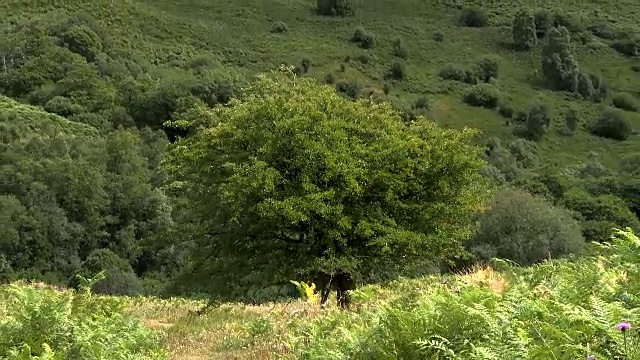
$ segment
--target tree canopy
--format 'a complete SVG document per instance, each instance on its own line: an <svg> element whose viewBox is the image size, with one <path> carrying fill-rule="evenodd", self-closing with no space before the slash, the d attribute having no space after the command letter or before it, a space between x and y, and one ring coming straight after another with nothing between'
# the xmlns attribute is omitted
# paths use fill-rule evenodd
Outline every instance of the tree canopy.
<svg viewBox="0 0 640 360"><path fill-rule="evenodd" d="M166 159L168 170L175 181L169 187L191 198L200 228L193 267L186 272L205 290L214 290L218 296L243 297L253 287L285 283L292 278L317 274L343 276L360 280L377 271L422 259L439 259L457 254L472 230L472 215L483 206L486 190L480 172L483 166L479 149L472 144L475 132L442 129L421 116L411 125L405 125L400 114L388 104L375 104L365 101L352 102L339 96L329 87L291 75L260 76L241 100L233 100L229 106L216 108L205 129L176 143ZM241 289L245 294L231 294L232 289Z"/></svg>

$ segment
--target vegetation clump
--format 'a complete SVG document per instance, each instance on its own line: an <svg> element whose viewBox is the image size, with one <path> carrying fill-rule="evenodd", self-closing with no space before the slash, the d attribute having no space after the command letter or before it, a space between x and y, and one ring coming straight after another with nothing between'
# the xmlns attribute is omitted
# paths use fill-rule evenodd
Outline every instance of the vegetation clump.
<svg viewBox="0 0 640 360"><path fill-rule="evenodd" d="M484 9L476 8L463 8L460 12L459 16L459 20L464 26L477 28L484 27L488 25L488 17L486 12Z"/></svg>
<svg viewBox="0 0 640 360"><path fill-rule="evenodd" d="M495 108L498 104L501 98L501 94L499 90L492 85L483 83L474 86L467 91L464 96L464 101L468 104L472 106L482 107L489 108Z"/></svg>
<svg viewBox="0 0 640 360"><path fill-rule="evenodd" d="M606 109L596 122L592 125L591 130L593 134L598 136L622 141L627 139L632 134L632 128L629 120L625 117L623 113L619 111L611 109Z"/></svg>
<svg viewBox="0 0 640 360"><path fill-rule="evenodd" d="M367 32L363 27L358 27L354 32L353 36L350 40L358 44L358 46L364 49L370 49L376 46L376 40L374 35Z"/></svg>

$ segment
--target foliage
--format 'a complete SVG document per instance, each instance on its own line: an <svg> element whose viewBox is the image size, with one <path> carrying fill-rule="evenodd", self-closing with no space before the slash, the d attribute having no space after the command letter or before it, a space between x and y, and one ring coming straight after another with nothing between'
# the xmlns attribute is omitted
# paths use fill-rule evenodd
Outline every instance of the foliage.
<svg viewBox="0 0 640 360"><path fill-rule="evenodd" d="M621 111L612 109L606 109L591 128L591 132L595 135L622 141L627 139L631 135L632 131L631 124Z"/></svg>
<svg viewBox="0 0 640 360"><path fill-rule="evenodd" d="M500 58L494 55L485 55L475 61L475 72L478 78L482 81L489 83L491 79L497 79L499 71Z"/></svg>
<svg viewBox="0 0 640 360"><path fill-rule="evenodd" d="M318 13L322 15L339 16L343 17L348 16L353 16L355 13L355 8L352 0L317 0L317 9Z"/></svg>
<svg viewBox="0 0 640 360"><path fill-rule="evenodd" d="M627 56L634 57L640 56L640 37L635 37L637 38L621 39L616 41L611 45L613 49Z"/></svg>
<svg viewBox="0 0 640 360"><path fill-rule="evenodd" d="M495 108L498 104L501 97L499 90L492 85L483 83L474 86L467 91L464 96L464 101L471 106L475 106L489 108Z"/></svg>
<svg viewBox="0 0 640 360"><path fill-rule="evenodd" d="M406 78L406 67L403 61L397 60L398 61L394 61L387 71L386 76L387 79L398 80L402 80Z"/></svg>
<svg viewBox="0 0 640 360"><path fill-rule="evenodd" d="M476 74L472 71L461 66L457 64L448 64L440 70L439 75L442 79L453 80L463 82L471 84L476 84L477 81Z"/></svg>
<svg viewBox="0 0 640 360"><path fill-rule="evenodd" d="M444 32L440 30L436 30L432 35L433 40L437 42L443 42L445 38Z"/></svg>
<svg viewBox="0 0 640 360"><path fill-rule="evenodd" d="M544 9L541 9L534 12L534 19L536 34L538 38L544 38L549 30L554 26L553 21L554 23L553 16L551 13Z"/></svg>
<svg viewBox="0 0 640 360"><path fill-rule="evenodd" d="M271 30L272 33L285 33L289 31L288 26L285 22L279 21L277 21L273 23Z"/></svg>
<svg viewBox="0 0 640 360"><path fill-rule="evenodd" d="M542 54L542 73L547 84L553 89L574 92L578 91L578 83L580 73L577 62L573 56L570 46L570 38L569 31L563 27L558 27L550 30L548 34L548 40L543 49Z"/></svg>
<svg viewBox="0 0 640 360"><path fill-rule="evenodd" d="M184 281L222 297L252 298L250 294L243 294L247 289L278 284L294 273L311 274L319 272L356 278L380 270L403 259L409 262L438 258L455 253L469 230L471 215L481 206L484 192L479 171L482 166L477 150L469 144L472 133L440 129L424 119L418 117L411 126L404 125L398 113L387 104L377 104L366 101L352 102L335 95L330 88L318 85L313 80L276 75L262 77L249 89L244 102L235 101L228 107L215 109L216 125L178 142L171 151L167 163L174 178L173 188L191 199L202 230L193 268L186 272ZM418 201L425 198L433 199L428 202ZM203 276L211 280L202 283Z"/></svg>
<svg viewBox="0 0 640 360"><path fill-rule="evenodd" d="M571 133L575 133L582 121L580 115L575 107L571 107L566 111L565 116L565 123L566 127Z"/></svg>
<svg viewBox="0 0 640 360"><path fill-rule="evenodd" d="M537 43L537 37L535 20L534 15L525 10L520 10L514 19L512 27L512 34L514 43L517 48L523 50L531 50Z"/></svg>
<svg viewBox="0 0 640 360"><path fill-rule="evenodd" d="M162 347L159 336L144 327L129 315L125 314L124 303L121 299L96 297L86 291L75 292L66 290L40 289L21 283L0 286L0 357L4 359L90 359L122 358L135 359L169 359L168 355Z"/></svg>
<svg viewBox="0 0 640 360"><path fill-rule="evenodd" d="M353 37L352 35L351 41L357 43L361 48L366 49L370 49L376 46L376 40L374 35L368 32L362 27L358 27L354 32Z"/></svg>
<svg viewBox="0 0 640 360"><path fill-rule="evenodd" d="M404 60L408 59L408 51L405 46L403 41L402 38L396 37L394 39L392 43L394 56L398 57Z"/></svg>
<svg viewBox="0 0 640 360"><path fill-rule="evenodd" d="M584 241L578 224L569 212L519 190L505 189L498 192L489 211L482 215L479 221L480 225L478 232L468 245L470 251L478 260L487 261L495 257L511 260L522 265L526 265L542 261L551 257L556 257L577 252L583 247Z"/></svg>
<svg viewBox="0 0 640 360"><path fill-rule="evenodd" d="M612 102L614 106L620 109L631 111L637 111L640 109L640 105L638 103L632 95L627 93L620 93L613 97Z"/></svg>
<svg viewBox="0 0 640 360"><path fill-rule="evenodd" d="M533 104L528 112L525 125L526 127L526 136L532 140L537 141L541 139L544 135L548 133L552 122L552 116L549 107L541 103Z"/></svg>
<svg viewBox="0 0 640 360"><path fill-rule="evenodd" d="M362 358L519 359L539 358L576 359L592 355L599 359L625 358L625 335L634 340L637 336L638 308L638 249L640 242L632 232L619 232L613 243L581 259L573 261L553 261L527 268L520 268L496 262L501 271L478 267L455 277L434 276L419 280L396 282L383 289L371 286L356 292L362 311L350 313L329 313L310 321L306 317L296 321L294 331L289 338L295 356L303 358ZM621 320L633 323L630 333L625 334L615 327Z"/></svg>
<svg viewBox="0 0 640 360"><path fill-rule="evenodd" d="M474 8L463 8L460 12L459 17L459 21L464 25L468 27L474 27L478 28L480 27L484 27L488 25L488 17L484 9Z"/></svg>

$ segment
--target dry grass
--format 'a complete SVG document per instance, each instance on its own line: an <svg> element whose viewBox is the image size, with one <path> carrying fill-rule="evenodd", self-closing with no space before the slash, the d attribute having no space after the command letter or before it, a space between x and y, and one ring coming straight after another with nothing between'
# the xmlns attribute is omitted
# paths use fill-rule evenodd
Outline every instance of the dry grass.
<svg viewBox="0 0 640 360"><path fill-rule="evenodd" d="M508 285L508 281L504 277L504 276L490 267L475 266L465 273L461 274L459 279L466 285L471 286L487 287L497 294L503 294Z"/></svg>
<svg viewBox="0 0 640 360"><path fill-rule="evenodd" d="M166 300L150 298L130 298L129 312L139 318L145 325L158 331L163 334L166 348L170 351L171 359L271 359L288 357L287 336L288 325L293 321L301 319L313 319L321 314L320 306L301 301L253 306L237 304L225 304L219 307L210 309L198 316L197 311L206 305L202 302L179 299Z"/></svg>

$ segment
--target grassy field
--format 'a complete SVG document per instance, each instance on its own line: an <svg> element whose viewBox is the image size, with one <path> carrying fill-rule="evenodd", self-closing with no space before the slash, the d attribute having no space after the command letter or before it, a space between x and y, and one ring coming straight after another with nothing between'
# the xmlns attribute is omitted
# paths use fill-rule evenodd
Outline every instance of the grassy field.
<svg viewBox="0 0 640 360"><path fill-rule="evenodd" d="M550 91L541 86L537 74L540 64L540 45L530 52L516 52L511 47L511 22L516 11L523 7L577 15L584 27L603 21L632 36L638 35L637 19L640 15L640 4L632 0L609 2L595 0L555 2L548 1L524 2L495 1L491 2L405 0L401 2L386 0L356 1L357 14L352 18L319 17L314 11L315 0L234 1L100 1L96 2L64 1L37 2L10 0L0 6L0 13L10 14L5 21L24 16L54 16L58 13L87 12L104 25L118 49L147 59L153 63L168 65L205 54L237 68L247 75L271 70L283 63L297 65L305 58L311 63L308 75L323 79L330 72L339 80L356 80L366 87L383 91L385 73L394 60L392 41L397 37L401 37L408 52L406 79L392 86L389 100L408 106L423 95L430 99L428 117L447 127L476 127L488 136L512 137L513 128L495 111L470 107L462 102L462 95L468 85L440 79L437 74L443 66L454 63L468 66L484 54L497 54L502 59L496 85L516 110L525 110L536 100L547 103L553 112L554 130L541 143L542 155L550 163L568 164L585 160L591 151L597 152L605 165L615 167L620 154L640 151L638 134L623 142L598 138L583 130L570 139L559 134L564 125L563 114L570 105L577 107L583 120L583 128L597 118L610 99L601 104L576 99L564 93ZM626 92L640 98L640 74L631 68L640 64L639 57L626 57L616 52L603 40L586 32L573 42L573 50L580 66L586 71L603 74L612 93ZM482 28L461 27L457 19L461 6L479 6L487 10L490 25ZM358 25L374 34L377 46L365 51L349 40ZM274 33L270 31L277 20L286 23L288 32ZM626 111L636 130L640 125L640 114ZM436 30L445 34L442 43L433 39Z"/></svg>
<svg viewBox="0 0 640 360"><path fill-rule="evenodd" d="M323 311L309 301L300 300L256 306L225 303L199 314L206 302L184 299L101 297L55 289L42 284L17 283L0 287L0 342L10 351L15 344L27 343L35 353L42 342L52 344L54 353L87 345L86 339L106 339L117 334L120 346L109 349L111 356L126 351L137 359L146 359L153 352L158 359L414 359L577 359L593 353L597 359L640 359L640 337L636 326L640 320L640 271L638 259L639 239L630 232L621 232L611 245L594 247L585 257L553 261L526 268L513 267L504 262L497 262L492 267L478 267L459 275L425 277L421 279L395 281L385 285L367 286L353 292L354 302L351 311L341 311L332 306ZM63 331L70 326L92 332L82 333ZM631 329L620 331L617 327L621 323L631 323ZM82 316L91 310L92 317Z"/></svg>

